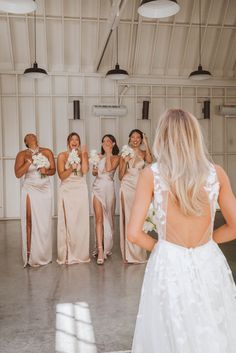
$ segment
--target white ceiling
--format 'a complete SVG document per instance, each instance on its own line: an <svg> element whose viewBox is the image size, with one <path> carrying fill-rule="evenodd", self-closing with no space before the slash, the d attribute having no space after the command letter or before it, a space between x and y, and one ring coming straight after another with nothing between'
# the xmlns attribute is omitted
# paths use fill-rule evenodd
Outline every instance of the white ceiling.
<svg viewBox="0 0 236 353"><path fill-rule="evenodd" d="M198 6L199 0L178 0L182 10L175 16L160 20L152 20L140 17L136 11L140 0L36 0L38 5L37 16L37 61L39 65L52 73L95 73L104 45L117 13L117 9L120 8L120 14L115 23L119 23L119 65L133 75L151 75L157 77L188 77L189 73L197 68L199 63L198 54ZM210 70L214 77L225 79L236 79L236 0L202 0L202 64L204 69ZM13 15L0 12L0 72L21 72L33 63L34 55L33 14L25 15ZM98 73L105 73L115 65L115 33L112 33L99 68Z"/></svg>

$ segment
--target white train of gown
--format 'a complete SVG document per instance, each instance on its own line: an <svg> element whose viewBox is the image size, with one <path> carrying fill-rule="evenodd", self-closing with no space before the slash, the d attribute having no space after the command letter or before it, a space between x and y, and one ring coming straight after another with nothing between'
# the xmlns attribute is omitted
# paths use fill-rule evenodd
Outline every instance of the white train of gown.
<svg viewBox="0 0 236 353"><path fill-rule="evenodd" d="M204 236L199 246L192 248L185 247L170 241L167 235L168 231L167 216L168 190L160 176L156 162L152 167L154 178L154 206L157 212L157 226L159 239L152 252L147 265L143 283L132 349L132 353L236 353L236 290L231 271L223 254L216 243L212 239L212 235L216 205L219 189L216 171L213 165L209 165L209 176L204 187L208 194L211 211L211 224L209 230Z"/></svg>

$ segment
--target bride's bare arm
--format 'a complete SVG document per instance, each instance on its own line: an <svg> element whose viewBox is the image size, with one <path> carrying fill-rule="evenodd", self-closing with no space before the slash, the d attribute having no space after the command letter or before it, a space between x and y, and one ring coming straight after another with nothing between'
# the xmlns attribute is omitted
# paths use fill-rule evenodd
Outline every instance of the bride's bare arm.
<svg viewBox="0 0 236 353"><path fill-rule="evenodd" d="M221 243L229 241L236 239L236 199L232 191L229 179L225 172L220 166L216 166L217 174L220 184L220 188L218 202L222 213L226 223L222 226L217 229L213 232L213 238L217 243Z"/></svg>
<svg viewBox="0 0 236 353"><path fill-rule="evenodd" d="M156 242L157 241L143 231L143 225L151 202L153 195L154 186L153 183L153 174L150 167L146 167L140 174L137 186L134 203L132 208L130 220L128 226L128 240L133 243L134 243L147 250L151 252L153 248Z"/></svg>

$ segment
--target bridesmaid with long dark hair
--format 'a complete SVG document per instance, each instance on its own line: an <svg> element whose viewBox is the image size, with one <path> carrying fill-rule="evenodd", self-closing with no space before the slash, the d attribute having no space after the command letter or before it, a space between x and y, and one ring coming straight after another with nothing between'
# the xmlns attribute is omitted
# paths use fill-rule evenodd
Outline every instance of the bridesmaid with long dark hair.
<svg viewBox="0 0 236 353"><path fill-rule="evenodd" d="M120 196L120 243L122 256L125 263L143 263L147 261L147 255L145 250L136 245L129 242L127 238L127 228L134 199L138 178L141 171L145 166L145 164L152 163L152 156L147 138L140 129L133 129L129 135L129 146L132 154L121 156L119 168L119 177L121 181ZM144 144L145 150L140 148L142 143Z"/></svg>
<svg viewBox="0 0 236 353"><path fill-rule="evenodd" d="M92 189L92 201L95 217L96 245L94 253L97 254L97 264L102 265L104 261L112 252L114 233L115 196L114 175L119 162L119 155L118 157L119 150L114 135L107 134L102 137L101 156L97 166L94 166L92 172L94 176L96 176Z"/></svg>
<svg viewBox="0 0 236 353"><path fill-rule="evenodd" d="M88 154L85 146L81 146L80 137L76 132L72 132L67 139L68 150L59 154L57 164L58 173L61 183L59 187L58 206L58 228L57 235L58 257L57 262L60 264L69 264L89 262L89 213L88 192L86 180L85 176L88 171Z"/></svg>

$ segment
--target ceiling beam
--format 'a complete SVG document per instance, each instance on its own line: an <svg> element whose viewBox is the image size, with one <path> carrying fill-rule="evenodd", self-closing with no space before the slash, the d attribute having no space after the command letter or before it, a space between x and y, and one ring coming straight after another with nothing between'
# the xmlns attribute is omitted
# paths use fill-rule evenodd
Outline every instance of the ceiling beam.
<svg viewBox="0 0 236 353"><path fill-rule="evenodd" d="M95 71L98 71L105 52L107 46L113 30L117 27L120 21L120 18L123 11L126 5L127 1L128 0L113 0L110 12L110 15L107 20L107 26L106 31L99 49L98 47L98 54L95 60L95 64L94 65Z"/></svg>

